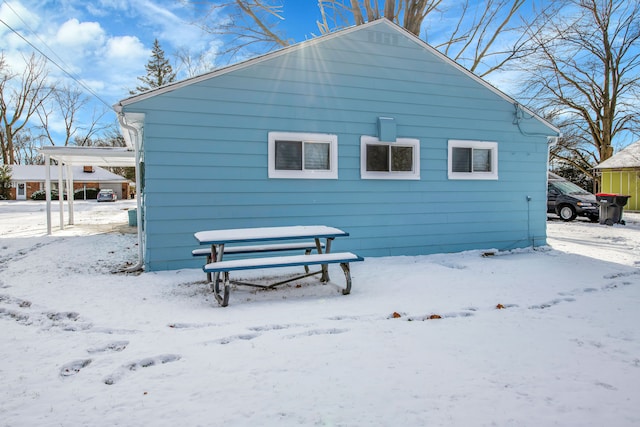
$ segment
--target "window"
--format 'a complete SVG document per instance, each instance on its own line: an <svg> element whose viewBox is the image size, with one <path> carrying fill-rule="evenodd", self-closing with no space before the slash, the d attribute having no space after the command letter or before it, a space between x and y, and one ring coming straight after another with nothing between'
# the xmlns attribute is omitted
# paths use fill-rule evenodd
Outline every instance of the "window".
<svg viewBox="0 0 640 427"><path fill-rule="evenodd" d="M377 138L369 136L361 136L361 179L420 179L419 154L419 139L400 138L393 142L382 142Z"/></svg>
<svg viewBox="0 0 640 427"><path fill-rule="evenodd" d="M269 178L338 179L337 150L337 136L328 134L273 132L269 132Z"/></svg>
<svg viewBox="0 0 640 427"><path fill-rule="evenodd" d="M498 147L496 142L452 140L449 140L448 149L448 175L449 179L477 179L498 180L498 175L497 167L498 165Z"/></svg>

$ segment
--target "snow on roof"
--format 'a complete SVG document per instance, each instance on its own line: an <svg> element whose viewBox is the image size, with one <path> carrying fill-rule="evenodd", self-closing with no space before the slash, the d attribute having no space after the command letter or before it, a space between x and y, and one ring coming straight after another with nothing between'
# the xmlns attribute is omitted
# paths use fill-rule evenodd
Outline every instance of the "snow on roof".
<svg viewBox="0 0 640 427"><path fill-rule="evenodd" d="M608 159L596 166L596 169L604 169L625 168L640 167L640 141L638 141L629 145Z"/></svg>
<svg viewBox="0 0 640 427"><path fill-rule="evenodd" d="M84 172L84 166L71 166L72 170L73 180L77 182L124 182L128 180L119 175L115 174L97 166L93 167L93 172ZM34 182L45 181L46 173L44 165L11 165L12 172L11 175L12 181L29 181ZM51 180L54 181L58 180L58 173L59 167L52 165L50 170L51 174ZM66 179L66 168L63 168L63 179Z"/></svg>

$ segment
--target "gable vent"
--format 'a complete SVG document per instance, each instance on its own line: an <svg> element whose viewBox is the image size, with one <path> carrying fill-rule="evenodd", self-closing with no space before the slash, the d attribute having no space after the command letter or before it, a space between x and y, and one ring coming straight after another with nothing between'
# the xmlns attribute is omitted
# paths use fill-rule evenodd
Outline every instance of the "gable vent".
<svg viewBox="0 0 640 427"><path fill-rule="evenodd" d="M399 34L392 34L383 32L373 31L368 31L368 41L372 43L390 45L397 46L399 42Z"/></svg>

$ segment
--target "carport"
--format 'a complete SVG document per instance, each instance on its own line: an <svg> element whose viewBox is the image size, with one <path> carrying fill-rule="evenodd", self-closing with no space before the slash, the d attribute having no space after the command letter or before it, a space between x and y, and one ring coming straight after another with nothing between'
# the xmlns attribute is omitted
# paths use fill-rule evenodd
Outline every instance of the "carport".
<svg viewBox="0 0 640 427"><path fill-rule="evenodd" d="M77 165L86 166L129 167L136 167L136 161L135 152L128 148L102 147L61 147L52 146L44 147L39 150L45 157L45 185L47 221L47 234L52 234L51 203L51 160L55 160L59 169L58 178L58 188L64 188L63 170L66 170L66 185L68 189L73 189L73 176L71 166ZM59 191L60 230L64 229L64 198L63 191ZM67 197L68 209L68 225L74 225L73 197ZM138 206L138 215L140 215L140 206Z"/></svg>
<svg viewBox="0 0 640 427"><path fill-rule="evenodd" d="M64 188L63 169L66 168L66 184L68 189L73 189L73 177L71 165L114 167L136 167L136 191L139 192L139 181L138 154L132 148L124 147L62 147L50 146L43 147L38 151L45 156L45 182L47 229L47 234L52 235L51 201L51 160L55 160L59 169L58 177L58 188ZM142 213L140 193L136 195L137 216L138 254L139 262L129 270L138 270L142 264L142 252L141 217ZM64 229L64 192L60 190L58 198L60 206L59 212L60 230ZM68 209L68 225L74 225L73 197L67 197Z"/></svg>
<svg viewBox="0 0 640 427"><path fill-rule="evenodd" d="M134 272L143 268L144 239L141 231L142 220L140 174L141 156L141 142L143 130L144 114L134 113L124 114L116 110L118 114L118 119L126 147L83 147L73 146L59 147L53 146L43 147L38 151L45 156L45 186L47 221L47 234L52 234L51 205L51 181L50 177L51 159L55 160L59 169L59 188L63 188L62 169L67 166L67 187L73 189L73 179L71 169L72 165L115 167L135 167L135 179L136 191L138 254L138 263L126 270ZM60 229L64 229L64 193L59 191L60 215ZM73 224L73 196L68 199L69 209L69 225Z"/></svg>

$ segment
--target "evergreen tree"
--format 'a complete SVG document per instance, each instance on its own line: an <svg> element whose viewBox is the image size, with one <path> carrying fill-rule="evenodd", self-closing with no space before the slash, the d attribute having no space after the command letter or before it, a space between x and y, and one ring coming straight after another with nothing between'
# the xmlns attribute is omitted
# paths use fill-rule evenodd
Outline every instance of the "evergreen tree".
<svg viewBox="0 0 640 427"><path fill-rule="evenodd" d="M9 191L11 187L11 182L12 170L10 165L0 165L0 200L5 200L9 198Z"/></svg>
<svg viewBox="0 0 640 427"><path fill-rule="evenodd" d="M147 74L138 78L142 85L137 86L135 90L129 91L132 95L146 91L175 81L176 75L173 71L168 59L165 58L165 54L160 45L157 39L155 38L153 46L151 58L145 66Z"/></svg>

